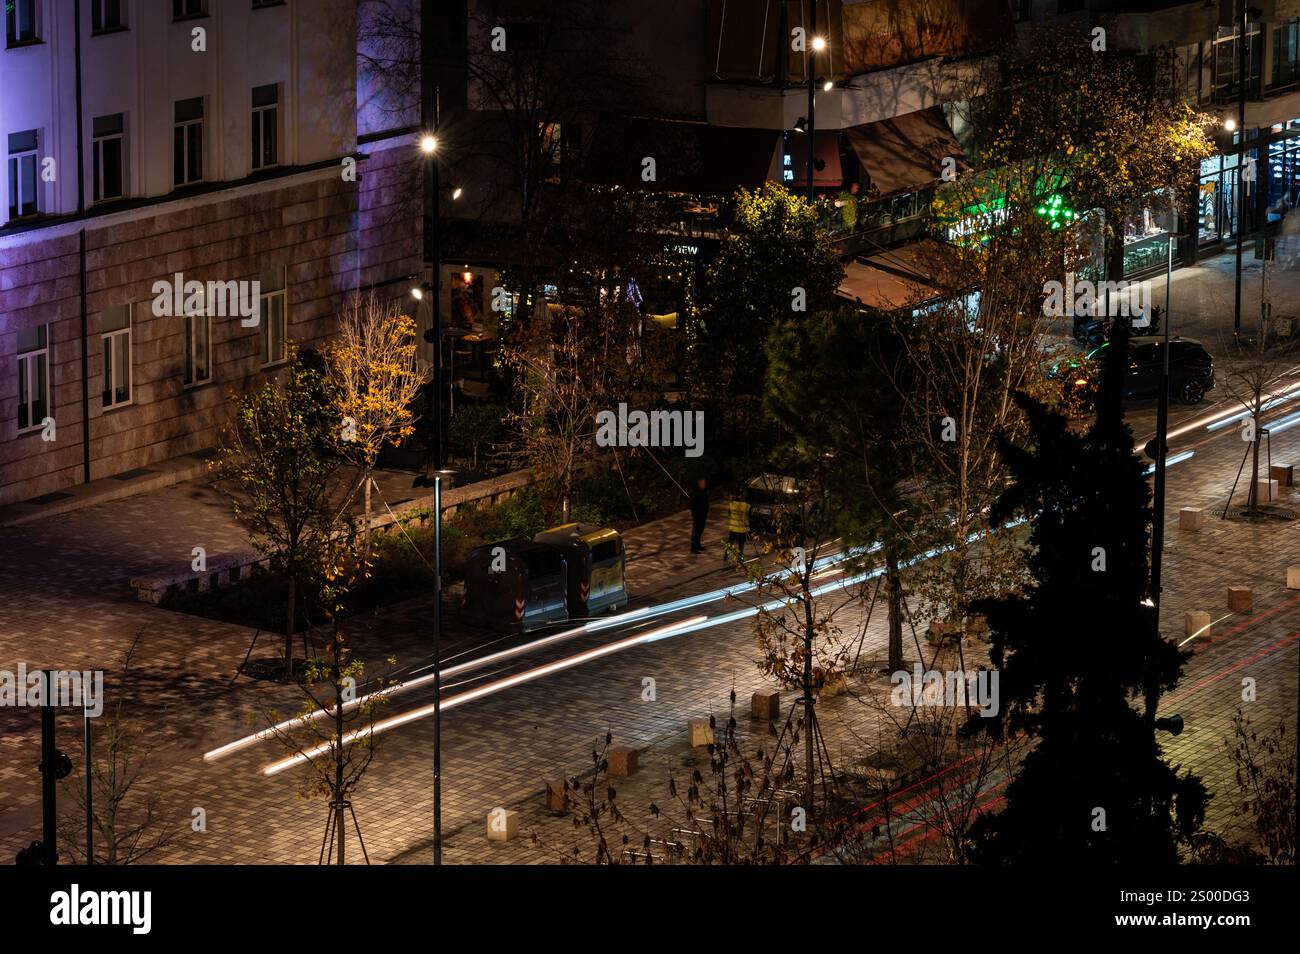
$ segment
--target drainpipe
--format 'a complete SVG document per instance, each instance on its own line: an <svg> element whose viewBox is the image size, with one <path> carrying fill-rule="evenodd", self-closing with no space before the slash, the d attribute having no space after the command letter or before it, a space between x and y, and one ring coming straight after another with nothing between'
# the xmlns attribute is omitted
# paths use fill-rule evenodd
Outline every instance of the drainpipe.
<svg viewBox="0 0 1300 954"><path fill-rule="evenodd" d="M90 450L88 330L86 249L86 231L84 225L79 229L80 330L81 342L83 483L90 483ZM75 67L77 167L77 212L83 216L85 211L83 106L82 97L81 14L81 0L74 0Z"/></svg>

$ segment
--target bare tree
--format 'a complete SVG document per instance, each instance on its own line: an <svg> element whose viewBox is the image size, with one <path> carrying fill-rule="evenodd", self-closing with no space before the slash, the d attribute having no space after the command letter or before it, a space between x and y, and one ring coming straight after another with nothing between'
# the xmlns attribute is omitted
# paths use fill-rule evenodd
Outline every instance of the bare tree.
<svg viewBox="0 0 1300 954"><path fill-rule="evenodd" d="M152 728L128 710L127 697L134 681L131 667L134 654L144 630L139 631L122 658L117 698L107 719L98 719L94 724L90 757L93 859L87 859L84 844L86 808L86 785L80 769L87 759L76 760L77 770L63 783L78 811L61 818L65 845L78 864L126 865L144 862L175 839L177 820L167 812L149 763L154 751L148 740L153 736Z"/></svg>

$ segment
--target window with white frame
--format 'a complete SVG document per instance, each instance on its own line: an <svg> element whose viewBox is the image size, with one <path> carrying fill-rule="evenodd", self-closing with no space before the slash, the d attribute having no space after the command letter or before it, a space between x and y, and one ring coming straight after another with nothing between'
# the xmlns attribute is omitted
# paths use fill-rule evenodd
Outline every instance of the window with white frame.
<svg viewBox="0 0 1300 954"><path fill-rule="evenodd" d="M278 364L287 360L287 297L285 285L285 269L280 267L264 271L260 278L260 320L262 339L262 363L264 367Z"/></svg>
<svg viewBox="0 0 1300 954"><path fill-rule="evenodd" d="M18 432L40 428L49 411L49 364L48 325L43 324L30 328L18 330L17 337L18 385Z"/></svg>
<svg viewBox="0 0 1300 954"><path fill-rule="evenodd" d="M272 84L252 88L252 169L257 170L276 165L278 161L278 116L279 94L278 85Z"/></svg>
<svg viewBox="0 0 1300 954"><path fill-rule="evenodd" d="M124 141L124 116L120 113L93 119L93 201L98 202L121 198L124 194L123 173Z"/></svg>
<svg viewBox="0 0 1300 954"><path fill-rule="evenodd" d="M99 33L125 29L126 25L123 8L123 0L92 0L91 14L92 22L92 33Z"/></svg>
<svg viewBox="0 0 1300 954"><path fill-rule="evenodd" d="M211 319L207 312L206 304L195 313L187 314L184 319L185 356L183 383L188 386L205 383L211 379Z"/></svg>
<svg viewBox="0 0 1300 954"><path fill-rule="evenodd" d="M29 130L10 134L8 140L9 220L35 215L39 212L38 167L38 130Z"/></svg>
<svg viewBox="0 0 1300 954"><path fill-rule="evenodd" d="M14 47L39 42L37 26L37 0L6 0L5 6L6 12L7 46Z"/></svg>
<svg viewBox="0 0 1300 954"><path fill-rule="evenodd" d="M178 186L203 181L203 148L204 102L202 96L176 102L174 109L174 185Z"/></svg>
<svg viewBox="0 0 1300 954"><path fill-rule="evenodd" d="M131 305L123 305L105 310L101 315L102 371L102 408L109 409L132 403L132 391Z"/></svg>

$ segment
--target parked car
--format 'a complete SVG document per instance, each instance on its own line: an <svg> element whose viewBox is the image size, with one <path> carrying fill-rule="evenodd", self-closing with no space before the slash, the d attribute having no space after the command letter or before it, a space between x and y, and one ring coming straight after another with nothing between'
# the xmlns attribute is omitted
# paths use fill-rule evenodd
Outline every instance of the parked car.
<svg viewBox="0 0 1300 954"><path fill-rule="evenodd" d="M1216 385L1213 359L1200 342L1175 336L1169 343L1170 396L1173 400L1187 404L1198 404ZM1163 336L1143 335L1128 339L1128 370L1124 392L1125 399L1149 399L1158 397L1162 370L1164 341ZM1098 391L1103 358L1111 343L1105 342L1078 360L1058 363L1050 373L1060 379L1067 399L1076 400L1087 406L1094 406Z"/></svg>

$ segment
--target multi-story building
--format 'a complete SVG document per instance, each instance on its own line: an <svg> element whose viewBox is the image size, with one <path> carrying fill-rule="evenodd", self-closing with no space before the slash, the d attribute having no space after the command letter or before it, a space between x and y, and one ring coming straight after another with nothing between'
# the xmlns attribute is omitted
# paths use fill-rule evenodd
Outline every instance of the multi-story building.
<svg viewBox="0 0 1300 954"><path fill-rule="evenodd" d="M13 0L6 4L6 41L0 53L0 133L8 147L7 170L0 183L0 501L55 500L69 485L111 476L130 476L164 459L209 449L229 409L228 394L255 384L284 364L288 341L310 347L327 335L343 295L372 283L387 251L372 247L360 224L371 182L357 166L355 8L349 0ZM181 283L181 297L162 292L162 284Z"/></svg>
<svg viewBox="0 0 1300 954"><path fill-rule="evenodd" d="M1072 26L1085 31L1104 29L1108 47L1135 55L1157 81L1170 86L1187 101L1220 117L1219 153L1201 163L1197 192L1179 202L1187 227L1179 247L1179 261L1187 265L1236 241L1238 233L1251 238L1295 208L1300 184L1300 0L1182 0L1098 0L1071 2L1024 0L1012 4L1019 30L1031 30L1040 25ZM1131 274L1163 264L1168 240L1168 219L1147 215L1126 225L1125 272ZM1244 227L1242 222L1243 177L1245 181ZM1253 178L1242 171L1252 166Z"/></svg>

